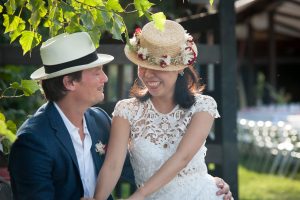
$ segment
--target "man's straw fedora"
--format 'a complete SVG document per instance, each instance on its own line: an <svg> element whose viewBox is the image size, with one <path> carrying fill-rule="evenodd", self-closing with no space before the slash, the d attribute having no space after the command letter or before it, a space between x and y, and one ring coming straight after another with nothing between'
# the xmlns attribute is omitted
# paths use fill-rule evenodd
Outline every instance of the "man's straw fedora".
<svg viewBox="0 0 300 200"><path fill-rule="evenodd" d="M102 54L98 54L94 45L88 33L86 32L79 32L71 34L64 33L49 39L43 43L40 49L40 53L43 64L43 66L35 71L31 74L31 78L35 80L41 80L48 79L75 72L87 69L92 68L108 63L114 59L114 57L110 55Z"/></svg>

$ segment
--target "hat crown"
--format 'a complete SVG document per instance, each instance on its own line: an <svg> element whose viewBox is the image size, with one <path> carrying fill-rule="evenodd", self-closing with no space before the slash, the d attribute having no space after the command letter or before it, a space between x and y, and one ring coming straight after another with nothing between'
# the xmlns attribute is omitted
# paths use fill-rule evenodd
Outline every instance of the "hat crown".
<svg viewBox="0 0 300 200"><path fill-rule="evenodd" d="M164 55L174 56L180 53L181 47L183 43L184 45L185 39L185 31L183 27L179 24L173 21L167 20L166 20L163 31L159 30L154 26L154 22L151 22L147 24L143 27L142 32L140 39L140 44L142 48L147 48L149 54L150 54L156 57L160 57Z"/></svg>
<svg viewBox="0 0 300 200"><path fill-rule="evenodd" d="M64 33L59 35L52 38L48 40L43 43L40 49L40 53L42 61L44 65L55 65L67 62L81 58L95 51L95 47L88 33L84 32L80 32L71 34Z"/></svg>
<svg viewBox="0 0 300 200"><path fill-rule="evenodd" d="M189 66L193 65L197 58L197 48L193 40L193 37L185 31L183 27L179 23L170 20L166 20L164 26L164 31L159 30L155 27L154 22L150 22L144 26L142 30L138 29L137 28L133 36L129 41L129 44L124 47L125 54L129 60L138 65L147 68L156 70L169 71L174 71L183 69Z"/></svg>

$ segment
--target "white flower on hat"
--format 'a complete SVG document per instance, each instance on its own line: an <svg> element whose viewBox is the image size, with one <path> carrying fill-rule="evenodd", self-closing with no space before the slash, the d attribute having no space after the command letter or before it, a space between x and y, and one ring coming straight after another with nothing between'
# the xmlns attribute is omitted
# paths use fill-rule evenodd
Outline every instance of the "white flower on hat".
<svg viewBox="0 0 300 200"><path fill-rule="evenodd" d="M193 41L194 43L193 38L190 34L186 32L185 35L185 39L186 41L192 43ZM186 31L186 30L185 29L185 31Z"/></svg>
<svg viewBox="0 0 300 200"><path fill-rule="evenodd" d="M184 65L190 65L194 63L196 59L196 54L192 47L187 45L188 44L185 44L181 46L181 49L182 61Z"/></svg>
<svg viewBox="0 0 300 200"><path fill-rule="evenodd" d="M135 37L131 37L133 38L129 39L129 43L133 46L136 47L138 42L137 38Z"/></svg>
<svg viewBox="0 0 300 200"><path fill-rule="evenodd" d="M147 48L144 48L140 47L137 52L139 58L143 59L141 60L146 60L147 58L148 51Z"/></svg>
<svg viewBox="0 0 300 200"><path fill-rule="evenodd" d="M167 55L165 55L159 58L160 62L160 66L163 67L165 67L171 64L171 56Z"/></svg>

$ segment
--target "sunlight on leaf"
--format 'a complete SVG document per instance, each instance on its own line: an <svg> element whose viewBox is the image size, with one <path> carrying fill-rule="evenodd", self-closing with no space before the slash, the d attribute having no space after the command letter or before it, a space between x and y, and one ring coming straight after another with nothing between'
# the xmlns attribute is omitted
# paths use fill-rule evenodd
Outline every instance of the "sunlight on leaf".
<svg viewBox="0 0 300 200"><path fill-rule="evenodd" d="M11 87L14 89L19 89L20 88L20 84L18 82L14 82L10 84L10 88Z"/></svg>
<svg viewBox="0 0 300 200"><path fill-rule="evenodd" d="M34 80L21 80L21 85L23 89L24 94L26 95L24 96L29 96L31 95L40 89L40 87L36 81ZM24 90L25 89L27 90Z"/></svg>
<svg viewBox="0 0 300 200"><path fill-rule="evenodd" d="M165 13L160 12L158 13L156 13L152 15L152 18L154 22L155 26L157 29L162 31L164 30L164 26L166 18L167 17L163 14Z"/></svg>
<svg viewBox="0 0 300 200"><path fill-rule="evenodd" d="M21 45L23 50L23 55L24 55L33 48L38 45L41 41L41 35L32 31L23 31L19 42L20 42Z"/></svg>
<svg viewBox="0 0 300 200"><path fill-rule="evenodd" d="M24 20L20 21L18 26L16 30L9 33L10 39L10 43L11 43L15 40L21 35L23 30L24 30L26 26L24 21L22 21Z"/></svg>
<svg viewBox="0 0 300 200"><path fill-rule="evenodd" d="M5 117L4 114L0 112L0 119L1 121L5 121Z"/></svg>
<svg viewBox="0 0 300 200"><path fill-rule="evenodd" d="M12 131L12 132L16 132L17 131L17 127L15 123L11 120L8 120L6 123L8 129Z"/></svg>
<svg viewBox="0 0 300 200"><path fill-rule="evenodd" d="M16 9L16 5L15 0L9 0L3 5L5 5L7 14L12 15L13 15Z"/></svg>
<svg viewBox="0 0 300 200"><path fill-rule="evenodd" d="M10 142L14 142L16 139L16 135L10 130L9 130L5 121L5 118L4 120L0 119L0 135L1 135L7 138ZM1 112L0 115L3 115L4 116Z"/></svg>
<svg viewBox="0 0 300 200"><path fill-rule="evenodd" d="M118 12L124 12L123 8L122 7L119 2L119 0L108 0L105 7L109 10L112 10Z"/></svg>
<svg viewBox="0 0 300 200"><path fill-rule="evenodd" d="M17 29L20 23L22 24L26 24L25 23L22 18L21 18L17 16L11 16L4 14L3 13L4 20L3 24L6 28L4 33L6 33L14 31Z"/></svg>
<svg viewBox="0 0 300 200"><path fill-rule="evenodd" d="M152 3L147 0L134 0L134 4L136 9L138 10L139 16L140 17L144 15L145 13L145 11L147 11L154 5L156 5Z"/></svg>
<svg viewBox="0 0 300 200"><path fill-rule="evenodd" d="M3 6L1 5L0 5L0 12L1 14L3 10Z"/></svg>

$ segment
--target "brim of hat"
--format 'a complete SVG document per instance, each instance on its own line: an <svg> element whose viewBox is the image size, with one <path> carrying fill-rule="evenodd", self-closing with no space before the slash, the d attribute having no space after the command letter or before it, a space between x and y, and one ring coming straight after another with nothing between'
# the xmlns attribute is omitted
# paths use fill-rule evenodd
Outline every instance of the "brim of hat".
<svg viewBox="0 0 300 200"><path fill-rule="evenodd" d="M125 54L129 60L139 66L150 69L162 71L176 71L181 70L189 66L185 65L168 65L164 67L162 67L159 65L152 64L150 63L146 60L141 60L138 56L136 52L131 51L128 45L126 45L124 49Z"/></svg>
<svg viewBox="0 0 300 200"><path fill-rule="evenodd" d="M34 80L43 80L48 79L75 72L79 71L96 67L100 65L103 65L108 63L112 61L114 58L113 56L105 54L97 54L98 58L97 60L93 62L88 64L70 67L53 73L47 74L45 71L45 70L44 66L38 69L31 74L30 78Z"/></svg>

